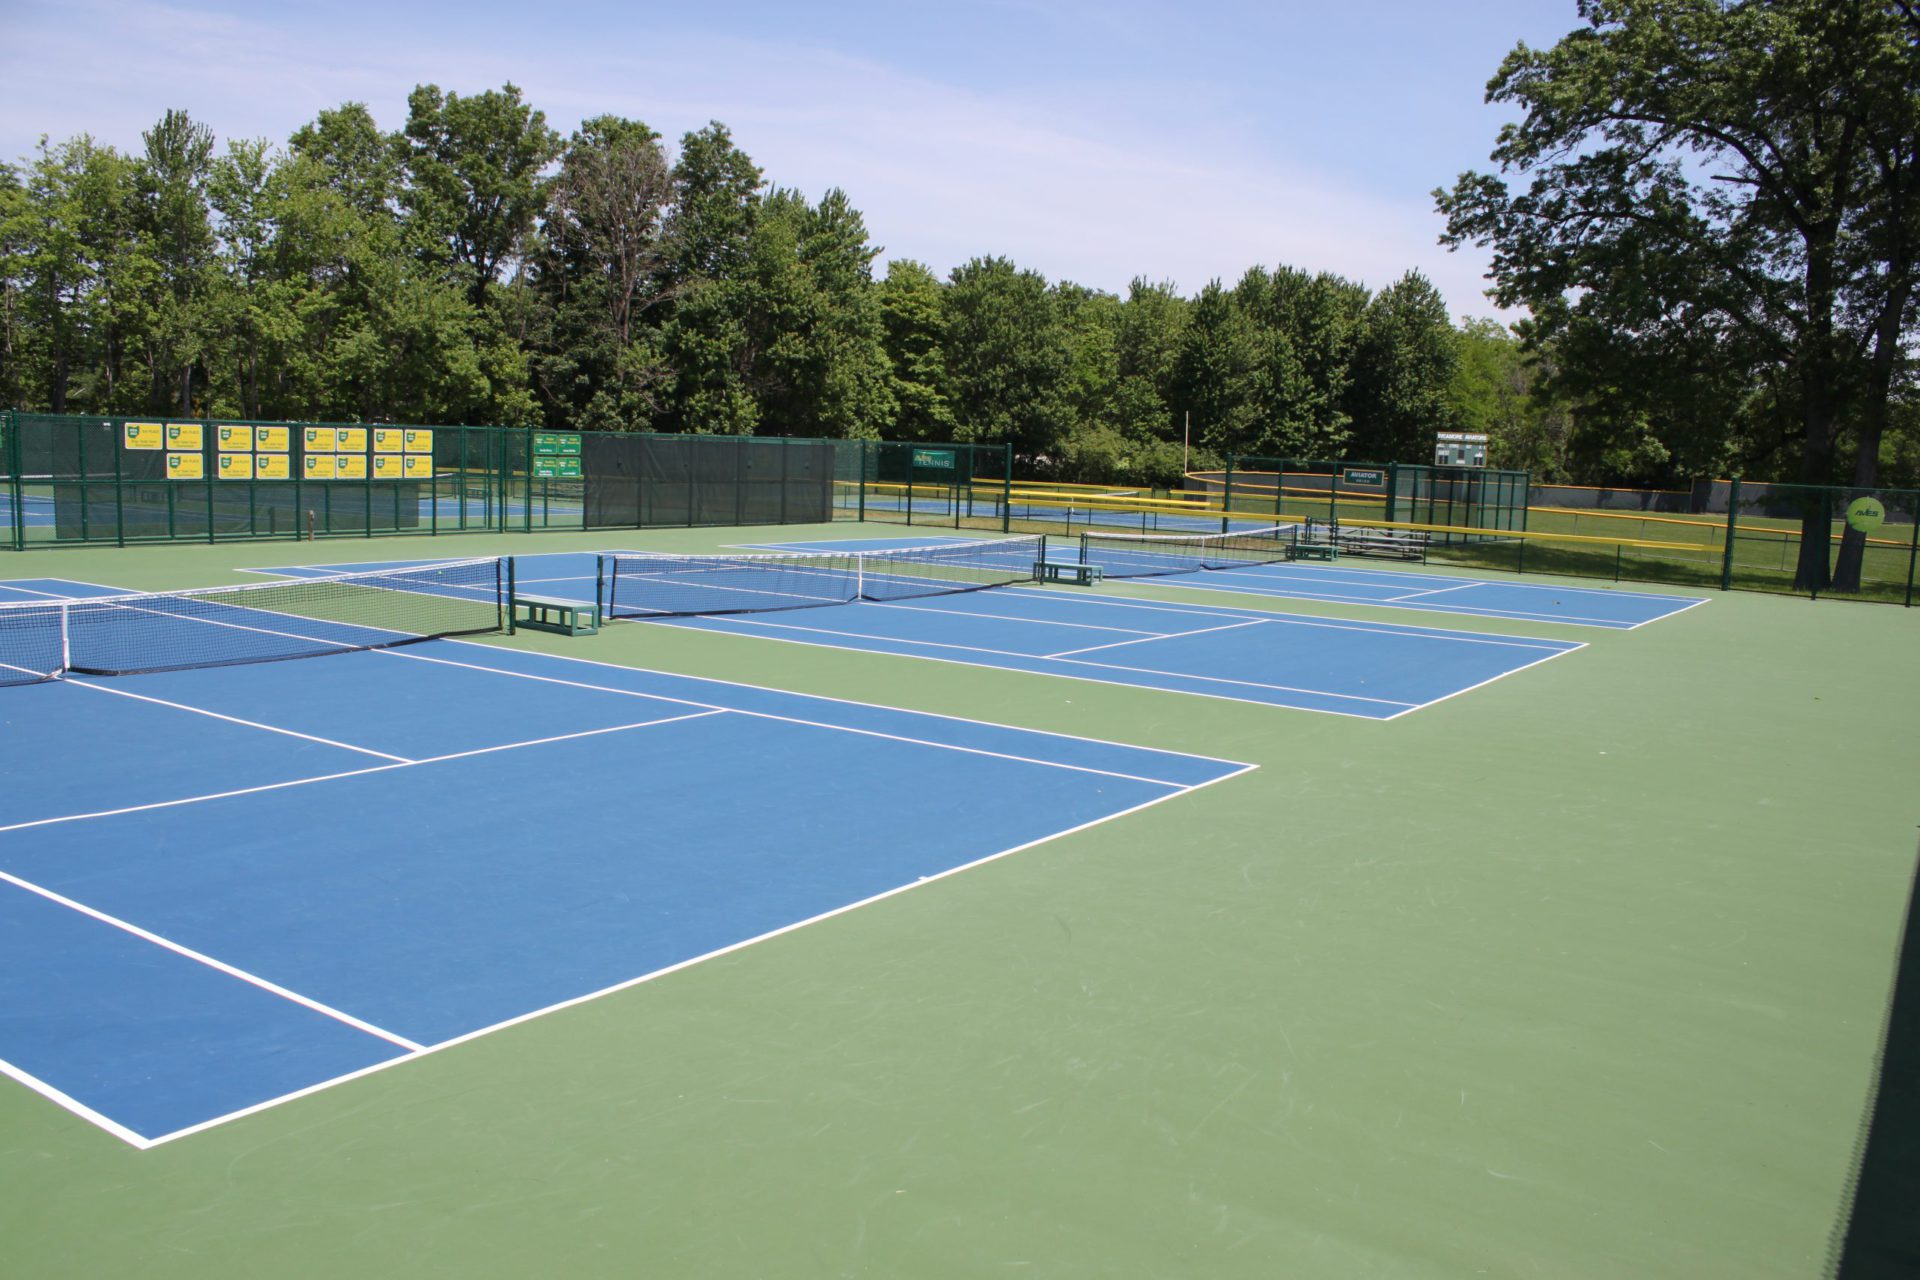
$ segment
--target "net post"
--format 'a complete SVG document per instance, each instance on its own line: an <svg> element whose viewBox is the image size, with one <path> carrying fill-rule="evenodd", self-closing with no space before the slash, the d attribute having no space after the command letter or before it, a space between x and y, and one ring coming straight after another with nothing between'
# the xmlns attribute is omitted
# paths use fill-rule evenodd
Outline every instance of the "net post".
<svg viewBox="0 0 1920 1280"><path fill-rule="evenodd" d="M60 635L60 669L63 673L71 667L70 632L70 614L73 602L64 601L59 605Z"/></svg>
<svg viewBox="0 0 1920 1280"><path fill-rule="evenodd" d="M509 556L504 558L504 564L506 583L506 631L509 636L516 634L516 610L514 602L516 597L516 580L515 557Z"/></svg>
<svg viewBox="0 0 1920 1280"><path fill-rule="evenodd" d="M1048 560L1047 534L1041 533L1037 544L1035 566L1036 580L1040 574L1039 566ZM1084 548L1084 538L1082 544Z"/></svg>
<svg viewBox="0 0 1920 1280"><path fill-rule="evenodd" d="M854 598L855 602L865 598L864 577L864 556L856 552L854 556L856 580ZM909 503L911 503L911 486L909 486Z"/></svg>
<svg viewBox="0 0 1920 1280"><path fill-rule="evenodd" d="M1729 481L1728 516L1724 539L1720 587L1724 592L1731 589L1734 549L1736 534L1736 514L1738 509L1741 481L1737 476Z"/></svg>

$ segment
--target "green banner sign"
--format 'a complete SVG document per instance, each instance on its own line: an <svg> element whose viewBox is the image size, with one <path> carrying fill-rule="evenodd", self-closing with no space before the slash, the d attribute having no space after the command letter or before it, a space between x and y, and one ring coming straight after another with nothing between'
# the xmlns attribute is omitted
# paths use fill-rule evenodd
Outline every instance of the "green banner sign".
<svg viewBox="0 0 1920 1280"><path fill-rule="evenodd" d="M561 456L576 456L581 452L580 437L575 433L554 433L536 432L533 438L534 451L536 455Z"/></svg>
<svg viewBox="0 0 1920 1280"><path fill-rule="evenodd" d="M579 478L582 474L580 458L576 457L550 457L548 458L536 458L534 465L534 475L539 478Z"/></svg>
<svg viewBox="0 0 1920 1280"><path fill-rule="evenodd" d="M1385 473L1377 469L1349 469L1343 470L1342 479L1347 484L1377 487L1385 484Z"/></svg>
<svg viewBox="0 0 1920 1280"><path fill-rule="evenodd" d="M911 463L914 468L951 471L955 468L956 452L951 449L916 448L912 451Z"/></svg>

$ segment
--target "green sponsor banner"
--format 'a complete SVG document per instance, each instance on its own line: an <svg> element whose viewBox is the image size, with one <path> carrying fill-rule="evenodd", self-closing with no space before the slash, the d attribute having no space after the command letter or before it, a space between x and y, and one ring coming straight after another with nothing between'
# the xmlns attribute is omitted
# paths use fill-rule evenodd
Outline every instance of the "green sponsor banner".
<svg viewBox="0 0 1920 1280"><path fill-rule="evenodd" d="M919 468L951 471L955 468L956 451L948 449L914 448L911 457L911 465L915 468Z"/></svg>
<svg viewBox="0 0 1920 1280"><path fill-rule="evenodd" d="M1385 484L1385 473L1377 469L1357 469L1349 468L1343 470L1342 481L1348 484L1379 487Z"/></svg>
<svg viewBox="0 0 1920 1280"><path fill-rule="evenodd" d="M576 457L551 457L549 458L537 458L534 465L534 475L538 478L579 478L582 474L580 458Z"/></svg>
<svg viewBox="0 0 1920 1280"><path fill-rule="evenodd" d="M582 451L578 434L568 433L550 433L541 432L533 434L534 454L552 456L577 456Z"/></svg>

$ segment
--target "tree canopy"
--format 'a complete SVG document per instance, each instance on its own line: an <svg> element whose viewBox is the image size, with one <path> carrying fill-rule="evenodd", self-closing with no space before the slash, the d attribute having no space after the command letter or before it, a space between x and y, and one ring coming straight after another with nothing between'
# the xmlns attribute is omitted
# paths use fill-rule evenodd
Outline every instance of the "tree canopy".
<svg viewBox="0 0 1920 1280"><path fill-rule="evenodd" d="M1920 16L1904 0L1581 0L1584 25L1547 50L1516 47L1487 88L1489 101L1518 105L1524 118L1502 130L1492 156L1505 176L1469 172L1436 198L1449 222L1445 242L1492 246L1495 297L1532 313L1524 330L1531 350L1552 353L1551 389L1600 420L1610 451L1660 453L1691 473L1731 459L1778 465L1805 483L1876 484L1884 440L1910 387L1920 204ZM1824 513L1810 509L1797 586L1815 590L1828 585ZM1844 542L1835 575L1844 587L1857 580L1861 534Z"/></svg>

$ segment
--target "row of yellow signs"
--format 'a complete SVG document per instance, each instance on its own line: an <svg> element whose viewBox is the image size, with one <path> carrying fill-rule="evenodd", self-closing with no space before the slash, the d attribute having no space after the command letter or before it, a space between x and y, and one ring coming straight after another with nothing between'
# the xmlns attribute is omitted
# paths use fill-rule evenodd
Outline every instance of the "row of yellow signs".
<svg viewBox="0 0 1920 1280"><path fill-rule="evenodd" d="M285 454L223 452L217 455L217 477L223 480L290 480L290 458ZM363 455L341 455L319 454L302 458L301 478L308 481L363 480L369 479L369 459ZM371 460L371 478L378 480L431 480L434 476L432 457L423 455L375 455ZM167 476L174 480L199 480L205 478L203 453L192 451L168 451L167 456Z"/></svg>
<svg viewBox="0 0 1920 1280"><path fill-rule="evenodd" d="M433 431L419 428L302 427L301 479L310 481L359 480L373 479L394 480L431 480L433 476ZM289 455L290 427L223 425L216 427L218 478L226 480L291 480ZM203 424L124 423L124 445L129 450L167 450L167 478L177 480L205 480ZM370 460L367 451L370 436L373 450Z"/></svg>

